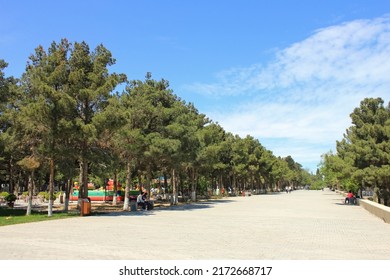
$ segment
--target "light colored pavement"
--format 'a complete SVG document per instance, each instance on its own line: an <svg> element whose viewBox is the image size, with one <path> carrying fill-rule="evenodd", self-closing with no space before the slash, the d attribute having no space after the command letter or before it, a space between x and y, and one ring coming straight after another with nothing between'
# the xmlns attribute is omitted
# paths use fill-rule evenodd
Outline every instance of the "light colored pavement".
<svg viewBox="0 0 390 280"><path fill-rule="evenodd" d="M235 259L250 260L260 259L273 260L390 260L390 226L358 206L342 205L342 198L339 194L328 191L296 191L289 194L281 194L231 198L166 209L132 213L117 213L108 215L72 218L68 219L0 227L0 236L2 243L0 251L0 259L10 260L36 259L41 260L72 259L113 259L121 260L142 259L151 260L155 259L170 260L176 259L191 260Z"/></svg>

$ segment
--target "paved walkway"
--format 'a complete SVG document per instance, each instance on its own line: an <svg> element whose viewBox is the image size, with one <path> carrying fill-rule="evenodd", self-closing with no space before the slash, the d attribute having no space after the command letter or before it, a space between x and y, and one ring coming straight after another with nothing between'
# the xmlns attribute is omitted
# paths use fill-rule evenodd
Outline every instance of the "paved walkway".
<svg viewBox="0 0 390 280"><path fill-rule="evenodd" d="M358 206L341 205L342 198L339 194L328 191L296 191L289 194L264 195L232 198L147 212L121 213L100 216L80 217L68 219L0 227L0 238L2 242L0 253L0 259L9 260L36 259L40 260L55 259L178 259L189 260L234 259L253 260L257 259L278 260L329 260L336 259L359 260L390 260L390 226Z"/></svg>

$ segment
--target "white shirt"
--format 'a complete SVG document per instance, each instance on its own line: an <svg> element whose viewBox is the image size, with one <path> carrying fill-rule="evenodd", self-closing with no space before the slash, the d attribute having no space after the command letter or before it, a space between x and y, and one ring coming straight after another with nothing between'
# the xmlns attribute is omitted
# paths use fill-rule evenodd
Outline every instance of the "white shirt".
<svg viewBox="0 0 390 280"><path fill-rule="evenodd" d="M142 194L139 194L137 198L137 203L144 203L145 202L143 198Z"/></svg>

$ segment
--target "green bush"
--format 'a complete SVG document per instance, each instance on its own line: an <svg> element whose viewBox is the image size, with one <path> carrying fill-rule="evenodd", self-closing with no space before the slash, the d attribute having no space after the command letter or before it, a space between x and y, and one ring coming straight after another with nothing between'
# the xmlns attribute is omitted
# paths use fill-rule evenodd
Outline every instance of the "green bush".
<svg viewBox="0 0 390 280"><path fill-rule="evenodd" d="M1 192L0 195L0 197L3 197L4 198L10 194L7 192Z"/></svg>
<svg viewBox="0 0 390 280"><path fill-rule="evenodd" d="M46 201L50 200L49 199L49 192L39 192L37 196L40 198L45 200ZM53 192L52 200L54 201L57 197L58 196L54 193Z"/></svg>
<svg viewBox="0 0 390 280"><path fill-rule="evenodd" d="M39 192L37 195L37 197L43 199L41 200L45 199L46 196L46 192Z"/></svg>
<svg viewBox="0 0 390 280"><path fill-rule="evenodd" d="M15 194L11 193L7 195L7 197L6 195L4 199L8 202L12 202L16 201L17 198Z"/></svg>

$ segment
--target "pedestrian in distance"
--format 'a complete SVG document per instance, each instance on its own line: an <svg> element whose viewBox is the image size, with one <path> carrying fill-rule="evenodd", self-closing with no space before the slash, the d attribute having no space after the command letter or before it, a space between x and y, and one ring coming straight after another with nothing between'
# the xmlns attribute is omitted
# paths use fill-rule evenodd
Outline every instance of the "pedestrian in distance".
<svg viewBox="0 0 390 280"><path fill-rule="evenodd" d="M356 204L354 203L355 199L354 194L353 195L352 191L349 191L346 198L345 199L345 204Z"/></svg>

